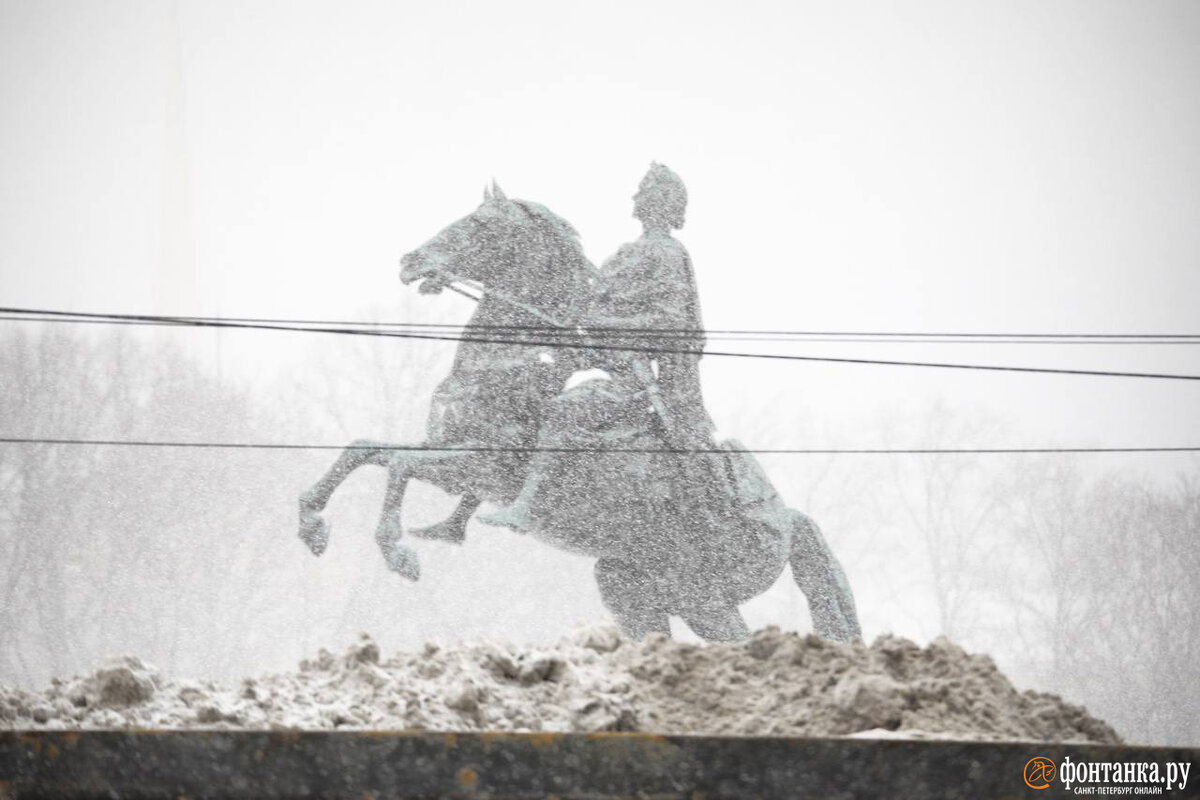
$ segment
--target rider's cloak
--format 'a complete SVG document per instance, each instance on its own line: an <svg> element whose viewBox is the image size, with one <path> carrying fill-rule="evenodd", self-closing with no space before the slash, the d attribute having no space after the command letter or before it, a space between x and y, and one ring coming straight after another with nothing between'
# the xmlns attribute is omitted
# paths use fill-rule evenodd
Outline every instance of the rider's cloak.
<svg viewBox="0 0 1200 800"><path fill-rule="evenodd" d="M607 370L612 380L587 381L555 398L541 438L550 444L600 447L629 436L656 432L673 440L663 443L678 448L711 446L712 423L703 405L697 363L705 341L691 258L682 244L666 233L650 232L623 246L601 266L596 294L583 324L597 348L586 352L583 365ZM657 393L661 404L650 403L649 393ZM635 366L640 360L647 367L639 372ZM668 420L654 418L665 410Z"/></svg>

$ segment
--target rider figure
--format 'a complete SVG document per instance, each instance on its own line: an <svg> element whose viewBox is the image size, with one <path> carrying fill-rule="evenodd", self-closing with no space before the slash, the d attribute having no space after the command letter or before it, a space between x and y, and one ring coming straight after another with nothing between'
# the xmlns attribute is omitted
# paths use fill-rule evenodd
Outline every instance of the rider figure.
<svg viewBox="0 0 1200 800"><path fill-rule="evenodd" d="M586 350L586 366L605 369L612 380L591 380L563 393L550 402L538 440L539 448L603 448L606 431L628 427L656 429L667 450L712 450L713 425L703 406L697 366L705 342L692 266L687 250L669 232L683 226L687 194L681 179L668 168L655 162L642 180L634 200L633 216L643 224L643 236L625 245L602 265L596 294L583 326L598 349ZM532 504L553 463L555 453L540 452L531 460L525 483L512 504L480 518L484 522L523 530L533 526ZM691 505L706 509L712 503L724 504L728 494L720 461L714 455L700 455L699 468L679 487Z"/></svg>

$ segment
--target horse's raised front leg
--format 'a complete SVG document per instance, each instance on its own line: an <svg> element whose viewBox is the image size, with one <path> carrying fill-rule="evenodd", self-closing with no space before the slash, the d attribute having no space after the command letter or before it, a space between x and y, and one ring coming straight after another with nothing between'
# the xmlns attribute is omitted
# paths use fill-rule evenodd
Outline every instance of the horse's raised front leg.
<svg viewBox="0 0 1200 800"><path fill-rule="evenodd" d="M795 581L806 597L815 630L822 637L837 641L849 642L861 640L861 631L852 594L843 570L826 543L816 523L805 514L789 509L792 518L793 536L789 561Z"/></svg>
<svg viewBox="0 0 1200 800"><path fill-rule="evenodd" d="M320 556L326 549L330 533L330 526L320 515L333 493L349 474L364 464L387 465L388 447L385 443L366 440L356 440L344 450L337 460L315 485L302 494L299 500L299 536L316 556Z"/></svg>
<svg viewBox="0 0 1200 800"><path fill-rule="evenodd" d="M435 524L411 530L410 534L417 537L431 540L462 544L465 540L467 523L481 504L481 500L470 492L462 496L451 516Z"/></svg>
<svg viewBox="0 0 1200 800"><path fill-rule="evenodd" d="M410 459L407 454L392 453L387 464L389 472L387 488L380 518L376 529L375 538L390 569L415 582L420 576L419 558L414 550L400 543L403 533L401 518L403 495L410 476Z"/></svg>
<svg viewBox="0 0 1200 800"><path fill-rule="evenodd" d="M404 493L408 482L414 478L429 480L435 483L449 471L453 473L462 469L471 455L451 451L407 452L394 450L387 454L386 462L389 472L387 489L380 518L376 530L375 538L390 569L411 580L418 580L421 575L417 552L401 543L403 536L402 513ZM453 536L453 528L461 530L459 541L464 537L466 522L481 502L469 494L463 497L453 515L441 525L446 525L445 538ZM443 538L429 535L425 538ZM427 535L430 529L423 529Z"/></svg>

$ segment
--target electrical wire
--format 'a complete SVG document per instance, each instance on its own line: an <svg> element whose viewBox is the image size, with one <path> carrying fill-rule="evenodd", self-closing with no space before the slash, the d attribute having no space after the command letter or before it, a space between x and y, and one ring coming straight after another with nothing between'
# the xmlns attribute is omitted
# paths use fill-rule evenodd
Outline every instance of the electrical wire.
<svg viewBox="0 0 1200 800"><path fill-rule="evenodd" d="M31 315L170 324L179 326L281 331L370 336L440 341L604 351L639 352L655 355L678 354L809 362L894 366L1021 373L1200 381L1200 375L1055 368L856 358L744 352L703 349L680 349L556 341L540 339L506 338L468 335L469 328L459 335L348 328L230 322L199 318L58 311L0 307L0 314ZM621 330L621 334L629 334L631 330Z"/></svg>
<svg viewBox="0 0 1200 800"><path fill-rule="evenodd" d="M1031 447L1009 448L741 448L734 450L719 448L684 449L678 448L626 448L598 449L594 448L441 446L374 443L361 445L174 441L23 437L0 437L0 444L31 444L221 449L300 450L380 450L406 452L445 452L520 454L549 453L595 455L620 454L647 454L686 455L737 452L756 454L817 455L923 455L946 454L1093 454L1116 453L1175 453L1200 452L1200 446L1160 447Z"/></svg>
<svg viewBox="0 0 1200 800"><path fill-rule="evenodd" d="M829 343L995 345L1003 344L1036 345L1131 345L1135 346L1160 345L1200 345L1200 338L1142 338L1138 335L1127 335L1122 338L986 338L915 338L921 334L891 334L883 338L874 338L869 334L826 335L797 332L780 332L776 335L759 335L753 331L704 331L703 335L709 340L763 343ZM272 324L338 325L385 330L394 328L434 332L445 329L462 330L462 340L472 340L474 330L503 329L510 326L473 326L427 323L376 323L357 321L334 322L330 321L269 319L262 322ZM0 321L44 322L48 323L165 326L179 326L178 322L162 322L7 315L0 314ZM659 339L694 339L696 332L647 331L637 333L638 338ZM577 336L576 332L568 332L511 326L517 332L523 331L536 332L542 336ZM236 322L250 321L234 318L203 318L181 317L181 320ZM607 335L624 336L638 329L622 329L619 333L613 332ZM590 332L594 338L602 338L607 332ZM965 337L971 334L944 334Z"/></svg>
<svg viewBox="0 0 1200 800"><path fill-rule="evenodd" d="M956 343L965 342L988 343L993 339L999 343L1056 344L1077 343L1200 344L1200 334L1143 334L972 332L793 331L777 330L651 328L592 326L588 333L594 337L636 335L640 338L694 338L699 334L709 337L770 337L749 339L753 341L791 341L800 337L834 337L815 339L803 338L802 341L874 342L899 341L906 343ZM156 324L213 323L340 327L388 330L417 330L502 331L512 333L530 333L542 336L576 336L574 331L558 330L544 326L364 321L291 318L177 316L150 317L134 315L97 314L31 309L0 308L0 318L11 320L76 323L120 323L123 316L136 317L131 324ZM474 300L478 297L463 293Z"/></svg>

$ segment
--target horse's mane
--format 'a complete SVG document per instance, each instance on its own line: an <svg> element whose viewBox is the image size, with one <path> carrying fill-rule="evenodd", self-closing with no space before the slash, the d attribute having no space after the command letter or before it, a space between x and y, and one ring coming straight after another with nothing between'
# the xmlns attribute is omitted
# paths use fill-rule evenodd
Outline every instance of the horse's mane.
<svg viewBox="0 0 1200 800"><path fill-rule="evenodd" d="M513 198L512 203L528 214L532 224L528 229L534 238L527 241L531 243L536 241L547 257L520 261L519 267L522 277L514 282L524 300L560 319L576 320L590 302L591 285L599 273L585 255L577 232L571 224L539 203Z"/></svg>
<svg viewBox="0 0 1200 800"><path fill-rule="evenodd" d="M583 266L585 272L591 274L596 270L584 253L577 231L569 222L543 205L532 201L513 199L515 203L541 224L543 228L550 232L563 249L565 255L569 255L573 266Z"/></svg>
<svg viewBox="0 0 1200 800"><path fill-rule="evenodd" d="M569 237L578 240L578 233L570 223L541 204L531 201L516 199L512 201L532 216L553 229L561 236L565 238Z"/></svg>

